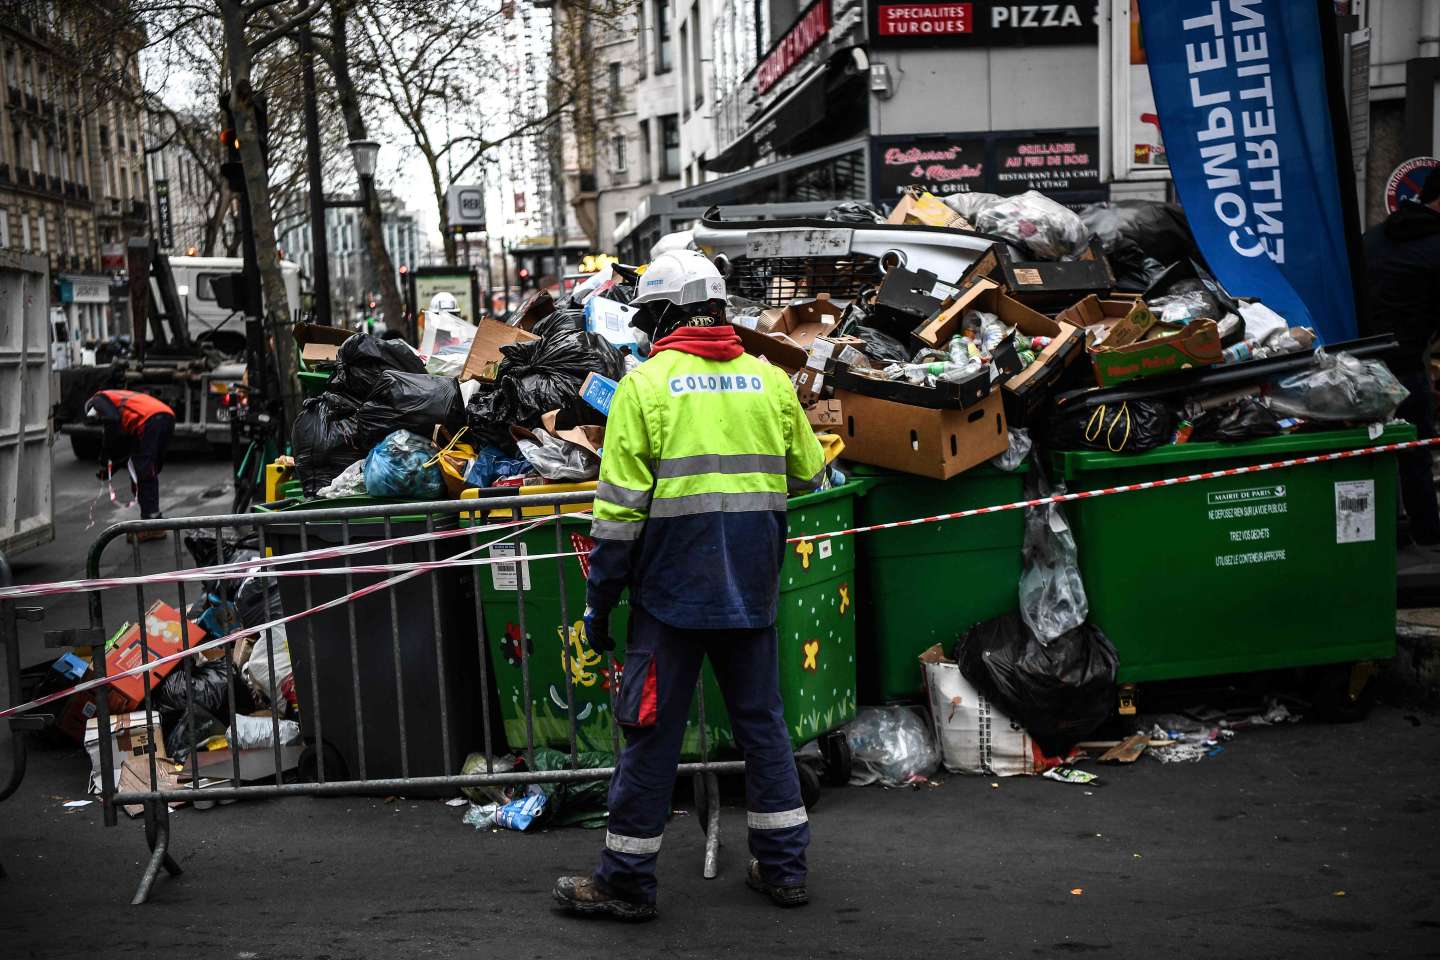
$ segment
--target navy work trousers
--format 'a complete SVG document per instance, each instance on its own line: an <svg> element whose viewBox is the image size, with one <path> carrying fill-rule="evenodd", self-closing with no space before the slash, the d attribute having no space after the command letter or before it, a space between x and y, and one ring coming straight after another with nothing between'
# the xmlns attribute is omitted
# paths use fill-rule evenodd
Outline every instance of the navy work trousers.
<svg viewBox="0 0 1440 960"><path fill-rule="evenodd" d="M595 878L614 895L635 902L656 902L656 863L668 814L689 710L704 658L709 658L725 700L735 739L746 762L747 820L751 853L760 861L762 878L774 885L804 884L809 830L779 690L778 643L774 627L734 630L688 630L671 627L632 605L629 638L616 710L626 738L609 791L609 820L605 846Z"/></svg>
<svg viewBox="0 0 1440 960"><path fill-rule="evenodd" d="M158 475L163 468L166 452L175 427L175 419L171 414L155 413L143 423L141 434L130 457L130 465L134 472L137 495L142 519L160 518Z"/></svg>

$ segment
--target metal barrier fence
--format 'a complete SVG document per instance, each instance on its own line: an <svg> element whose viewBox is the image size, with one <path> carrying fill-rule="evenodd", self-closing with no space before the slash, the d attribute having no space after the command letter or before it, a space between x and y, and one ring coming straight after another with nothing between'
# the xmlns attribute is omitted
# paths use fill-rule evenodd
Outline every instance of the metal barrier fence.
<svg viewBox="0 0 1440 960"><path fill-rule="evenodd" d="M189 724L190 785L162 782L153 748L148 752L148 782L143 789L119 789L107 732L112 726L106 686L95 691L103 813L106 826L116 825L118 807L142 804L150 855L132 902L143 904L162 868L173 876L182 872L170 853L169 803L297 796L378 795L452 791L460 787L583 782L610 778L614 766L579 768L576 698L568 630L559 639L565 684L570 769L536 770L536 718L531 692L531 664L545 638L531 644L525 621L530 565L553 561L559 585L560 624L571 624L565 593L567 560L576 555L562 536L562 508L591 502L584 492L119 522L106 529L90 548L86 577L98 579L107 546L128 537L136 576L142 575L142 558L154 558L133 534L161 530L173 544L174 571L190 570L182 554L183 534L199 530L215 536L219 576L237 580L245 564L226 564L226 544L255 536L255 550L273 562L257 571L281 583L285 617L234 634L264 634L273 705L278 696L273 629L284 623L304 736L299 781L286 777L278 709L270 709L272 778L242 778L235 661L223 644L231 763L209 775L227 786L202 786L195 722ZM501 639L487 636L481 571L488 566L500 570L514 587L525 743L507 745L525 754L525 771L496 770L497 744L492 718L490 646ZM744 762L711 760L702 686L698 686L699 762L680 763L677 773L694 775L696 800L706 837L704 876L716 876L719 839L719 773L742 772ZM191 579L161 576L160 583L133 583L142 664L156 660L148 639L147 602L172 589L179 620L186 717L193 717L195 646L187 616ZM473 692L455 685L466 672L452 660L461 655L478 660L480 753L486 758L483 772L461 773L465 731L455 721L457 709L474 719ZM89 593L89 629L47 632L51 646L91 644L97 679L105 677L106 618L100 589ZM546 525L554 527L554 554L530 556L513 538ZM151 672L141 673L146 729L161 737ZM0 642L15 650L14 601L0 599ZM388 623L356 618L363 598L387 598ZM327 727L355 737L356 768L324 735ZM374 640L388 638L388 685L376 685ZM367 760L366 735L396 749L378 771ZM393 736L365 700L388 700L393 692ZM339 611L343 629L323 629L317 617ZM384 563L354 561L358 554L384 549ZM474 602L456 609L467 578ZM432 740L422 740L418 757L416 736L440 739L438 768ZM493 548L503 543L514 560L497 560ZM611 722L611 750L619 756L619 733ZM348 688L350 704L327 702ZM421 558L395 563L396 549ZM428 628L434 647L415 645ZM610 718L614 718L614 684L609 685ZM597 665L613 676L607 654ZM434 685L434 701L417 683ZM326 676L349 666L346 679ZM299 565L278 559L301 554ZM303 597L303 612L290 608Z"/></svg>

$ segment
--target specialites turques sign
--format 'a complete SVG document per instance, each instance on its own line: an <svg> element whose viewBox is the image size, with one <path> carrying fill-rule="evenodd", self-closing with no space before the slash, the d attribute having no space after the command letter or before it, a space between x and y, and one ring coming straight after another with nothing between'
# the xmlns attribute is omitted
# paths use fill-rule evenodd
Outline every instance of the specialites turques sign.
<svg viewBox="0 0 1440 960"><path fill-rule="evenodd" d="M980 0L953 3L869 1L871 46L896 47L994 46L1041 44L1096 43L1097 35L1093 2L1009 3Z"/></svg>

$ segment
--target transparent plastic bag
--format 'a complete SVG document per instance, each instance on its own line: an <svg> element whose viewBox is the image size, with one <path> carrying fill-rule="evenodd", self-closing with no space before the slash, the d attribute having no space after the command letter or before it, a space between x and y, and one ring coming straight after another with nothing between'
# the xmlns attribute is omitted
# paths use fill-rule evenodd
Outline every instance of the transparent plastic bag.
<svg viewBox="0 0 1440 960"><path fill-rule="evenodd" d="M1077 256L1085 247L1089 238L1089 232L1080 217L1068 208L1036 191L1032 190L983 205L973 220L978 231L997 235L1025 249L1033 256L1043 260L1058 260Z"/></svg>
<svg viewBox="0 0 1440 960"><path fill-rule="evenodd" d="M885 786L901 786L926 778L938 768L940 757L929 721L915 708L902 706L860 708L856 718L843 729L852 753L852 770L851 785L862 786L877 782Z"/></svg>
<svg viewBox="0 0 1440 960"><path fill-rule="evenodd" d="M365 478L364 474L366 459L359 459L346 468L328 484L317 491L315 497L331 499L366 494Z"/></svg>
<svg viewBox="0 0 1440 960"><path fill-rule="evenodd" d="M1024 567L1019 584L1019 607L1024 621L1044 644L1084 624L1088 614L1088 600L1078 568L1077 549L1072 533L1058 502L1026 509L1024 544ZM1047 495L1042 483L1041 496Z"/></svg>
<svg viewBox="0 0 1440 960"><path fill-rule="evenodd" d="M1220 320L1221 316L1216 299L1202 291L1190 291L1156 299L1149 305L1157 315L1160 322L1169 324L1186 325L1203 319Z"/></svg>
<svg viewBox="0 0 1440 960"><path fill-rule="evenodd" d="M1382 361L1359 359L1348 353L1331 354L1317 349L1313 368L1281 380L1267 396L1272 410L1281 415L1317 421L1382 421L1388 419L1409 394Z"/></svg>
<svg viewBox="0 0 1440 960"><path fill-rule="evenodd" d="M270 716L256 717L237 714L234 718L234 735L237 742L233 745L238 749L251 749L272 746L275 732ZM298 743L301 738L301 729L299 723L291 720L280 720L278 723L281 746Z"/></svg>
<svg viewBox="0 0 1440 960"><path fill-rule="evenodd" d="M543 478L558 481L581 481L595 479L599 472L599 458L589 450L555 436L543 429L537 428L533 432L537 442L522 438L516 441L520 452Z"/></svg>
<svg viewBox="0 0 1440 960"><path fill-rule="evenodd" d="M1020 468L1032 449L1033 444L1027 428L1010 428L1008 432L1008 444L1006 452L992 458L990 462L998 469L1008 472L1013 472Z"/></svg>

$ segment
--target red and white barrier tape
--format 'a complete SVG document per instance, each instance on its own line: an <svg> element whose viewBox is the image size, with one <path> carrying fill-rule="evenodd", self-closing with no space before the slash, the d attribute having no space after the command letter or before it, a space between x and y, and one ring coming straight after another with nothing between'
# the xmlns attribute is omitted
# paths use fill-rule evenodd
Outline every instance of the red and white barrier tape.
<svg viewBox="0 0 1440 960"><path fill-rule="evenodd" d="M58 583L0 590L0 600L118 586L202 579L235 579L230 574L275 576L334 575L401 571L399 575L323 603L315 607L221 637L135 667L116 675L92 680L0 712L0 719L127 677L135 676L193 654L326 610L392 586L429 571L456 566L527 562L577 555L570 552L513 557L466 559L540 524L562 516L579 517L584 514L564 514L549 514L531 521L512 521L480 528L461 528L338 548L328 548L280 557L213 566L179 573ZM937 522L1195 482L1439 445L1440 438L1379 445L1204 472L1171 478L1063 494L900 521L889 522L788 538L790 544ZM252 568L307 559L318 559L426 540L521 525L525 527L441 561L400 564L382 564L311 570L258 572Z"/></svg>
<svg viewBox="0 0 1440 960"><path fill-rule="evenodd" d="M0 720L29 711L72 695L112 684L119 680L140 675L199 653L226 645L247 636L251 636L320 612L326 611L414 578L422 572L417 570L371 584L303 611L283 616L255 626L246 628L137 665L120 673L95 678L16 706L0 710ZM464 551L451 559L459 559L472 555L524 532L516 530L496 539ZM549 517L535 520L530 526L545 522Z"/></svg>
<svg viewBox="0 0 1440 960"><path fill-rule="evenodd" d="M1039 498L912 519L848 528L843 530L792 537L786 542L795 543L945 521L1057 503L1062 503L1122 493L1139 491L1225 477L1238 476L1272 470L1431 446L1440 444L1440 437L1374 446L1199 473L1171 478L1070 493L1057 494Z"/></svg>
<svg viewBox="0 0 1440 960"><path fill-rule="evenodd" d="M200 581L245 579L250 576L296 576L341 573L379 573L414 569L413 565L400 564L302 571L266 574L263 568L332 559L427 541L474 535L519 526L532 527L553 518L553 513L543 517L443 530L373 541L330 547L195 568L170 573L61 581L31 585L0 588L0 600L29 598L80 592L89 592L116 587ZM587 517L589 512L564 514L571 517Z"/></svg>

